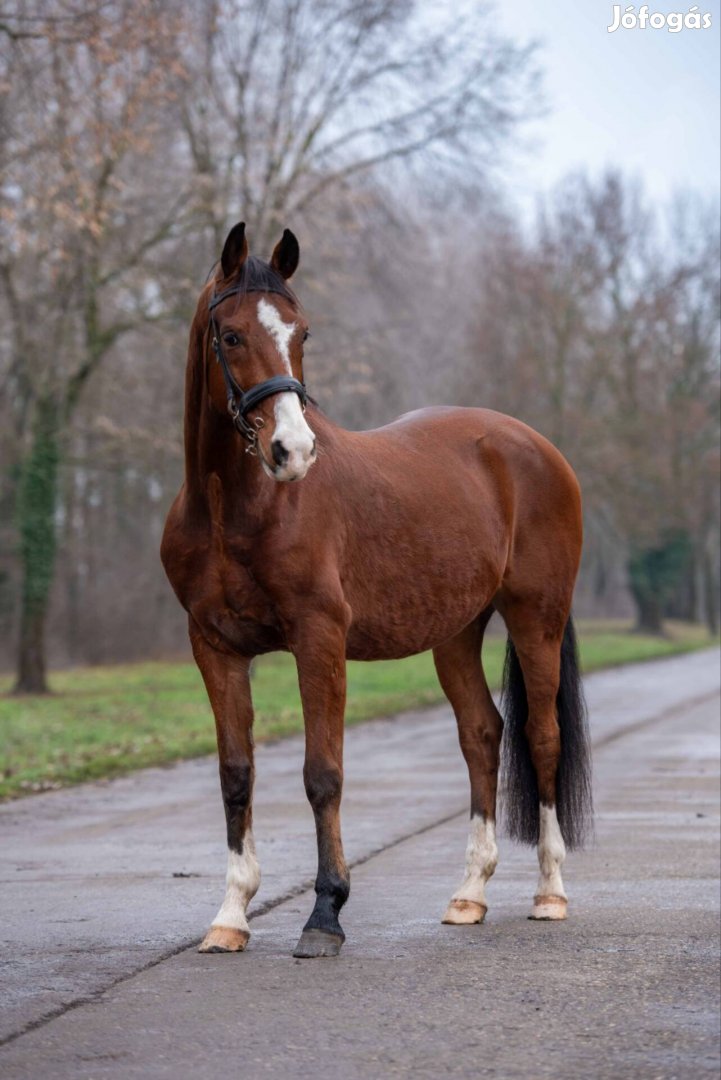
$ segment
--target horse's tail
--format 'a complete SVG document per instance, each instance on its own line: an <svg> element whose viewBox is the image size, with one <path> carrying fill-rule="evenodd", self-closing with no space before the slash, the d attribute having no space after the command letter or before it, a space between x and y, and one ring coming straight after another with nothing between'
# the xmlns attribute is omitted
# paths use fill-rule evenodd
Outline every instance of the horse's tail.
<svg viewBox="0 0 721 1080"><path fill-rule="evenodd" d="M570 849L581 847L592 826L591 754L587 715L580 674L576 638L570 616L565 629L561 650L560 680L557 698L557 717L560 729L561 750L556 779L556 808L559 825L566 846ZM528 714L526 692L520 663L512 641L509 636L506 650L501 707L504 717L502 760L504 815L509 835L522 843L537 845L539 837L540 815L538 787L525 730Z"/></svg>

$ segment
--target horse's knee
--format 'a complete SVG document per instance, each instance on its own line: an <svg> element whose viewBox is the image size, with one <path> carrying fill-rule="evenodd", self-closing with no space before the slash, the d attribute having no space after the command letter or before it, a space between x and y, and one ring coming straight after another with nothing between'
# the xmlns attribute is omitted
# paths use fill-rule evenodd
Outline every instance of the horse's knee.
<svg viewBox="0 0 721 1080"><path fill-rule="evenodd" d="M220 771L221 785L224 803L226 807L238 810L247 808L251 800L253 772L250 762L248 760L221 764Z"/></svg>
<svg viewBox="0 0 721 1080"><path fill-rule="evenodd" d="M248 760L221 763L220 770L221 787L226 816L228 835L228 846L235 850L240 850L239 843L242 839L243 830L252 799L253 769Z"/></svg>
<svg viewBox="0 0 721 1080"><path fill-rule="evenodd" d="M315 813L321 812L330 806L339 803L341 797L343 776L340 768L326 764L307 762L304 768L304 780L306 793L310 804Z"/></svg>

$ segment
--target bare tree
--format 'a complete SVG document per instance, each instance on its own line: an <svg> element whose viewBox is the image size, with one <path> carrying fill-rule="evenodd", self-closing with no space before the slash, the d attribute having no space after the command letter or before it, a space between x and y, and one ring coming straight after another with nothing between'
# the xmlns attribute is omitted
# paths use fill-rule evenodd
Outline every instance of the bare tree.
<svg viewBox="0 0 721 1080"><path fill-rule="evenodd" d="M605 448L599 462L606 487L605 497L619 529L627 540L629 585L637 606L639 629L661 632L663 615L675 587L689 572L694 550L706 548L712 528L708 494L714 489L718 468L719 419L718 414L719 375L718 328L719 309L717 216L713 210L688 214L686 240L653 218L639 192L624 185L619 177L611 175L589 197L597 242L604 268L601 308L607 326L595 336L592 361L603 373L603 389L607 398ZM709 607L707 621L714 620Z"/></svg>
<svg viewBox="0 0 721 1080"><path fill-rule="evenodd" d="M162 155L173 153L163 128L163 108L183 74L175 57L176 27L156 0L123 0L80 11L49 0L32 23L32 33L19 34L4 55L0 207L2 242L0 284L9 334L2 360L2 396L13 428L17 479L16 508L22 569L22 596L17 691L45 690L44 626L54 566L58 468L64 437L86 384L121 338L140 323L159 317L156 274L148 274L148 256L173 238L186 192L167 182Z"/></svg>
<svg viewBox="0 0 721 1080"><path fill-rule="evenodd" d="M367 180L394 161L433 160L434 171L485 173L517 122L536 104L532 53L494 35L491 14L477 5L447 18L409 0L256 0L204 0L195 6L176 0L40 0L0 12L0 38L5 40L0 98L0 227L4 249L0 265L0 299L9 334L0 348L0 402L7 424L1 436L9 455L0 498L12 506L18 532L22 597L17 689L42 690L45 686L44 632L59 533L66 543L86 543L72 520L91 524L97 484L71 456L124 445L133 426L111 408L101 436L90 410L104 397L88 391L98 371L133 380L120 348L142 348L136 330L182 313L202 267L216 256L230 216L242 210L261 252L281 222L332 221L337 252L347 214L382 198ZM355 334L358 305L347 290L346 321L335 317L334 328L344 335L355 387L385 379L390 402L389 369L375 360L386 337L383 303L376 305L372 333ZM369 250L356 260L360 290L383 263ZM319 302L332 270L319 262L305 278ZM175 400L181 379L165 348L157 350ZM172 415L164 394L159 414ZM122 484L133 485L129 464ZM100 545L101 523L92 532Z"/></svg>
<svg viewBox="0 0 721 1080"><path fill-rule="evenodd" d="M670 215L653 215L640 189L612 172L595 184L578 175L563 183L540 211L530 236L506 223L492 234L481 262L482 280L478 319L464 379L482 388L489 403L516 413L548 434L567 454L583 477L590 552L625 549L627 582L636 605L639 629L661 633L663 616L680 589L690 598L685 609L717 626L718 588L714 557L718 552L719 338L718 211L687 200Z"/></svg>
<svg viewBox="0 0 721 1080"><path fill-rule="evenodd" d="M187 58L192 70L193 93L182 102L182 122L198 181L197 198L218 251L230 207L237 208L252 225L255 242L263 250L287 221L297 222L309 208L354 177L395 161L433 153L436 166L459 167L483 176L511 130L537 105L537 76L530 47L521 48L493 33L491 9L476 3L445 14L405 0L206 0L198 6ZM200 52L191 45L198 38L205 44Z"/></svg>

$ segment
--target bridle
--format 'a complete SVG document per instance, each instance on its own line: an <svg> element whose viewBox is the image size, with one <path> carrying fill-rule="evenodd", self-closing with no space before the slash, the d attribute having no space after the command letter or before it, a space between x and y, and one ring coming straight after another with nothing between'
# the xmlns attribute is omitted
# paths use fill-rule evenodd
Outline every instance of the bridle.
<svg viewBox="0 0 721 1080"><path fill-rule="evenodd" d="M253 425L247 419L248 413L265 399L276 394L289 391L295 393L300 399L304 412L307 400L305 384L289 375L276 375L252 387L248 391L243 390L233 377L223 351L214 312L217 307L226 299L241 292L258 291L278 291L273 289L253 290L236 285L229 288L218 294L214 292L209 302L210 326L212 334L212 345L217 361L221 366L226 388L228 410L236 429L248 443L246 453L258 454L258 431L263 425L263 418L257 417Z"/></svg>

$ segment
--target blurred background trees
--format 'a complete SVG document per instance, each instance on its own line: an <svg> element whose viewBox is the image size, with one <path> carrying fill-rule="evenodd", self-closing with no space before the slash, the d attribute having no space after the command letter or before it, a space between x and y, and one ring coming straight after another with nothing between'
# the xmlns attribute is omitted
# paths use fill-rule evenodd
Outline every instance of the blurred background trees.
<svg viewBox="0 0 721 1080"><path fill-rule="evenodd" d="M671 206L651 206L639 187L620 174L568 177L529 220L503 198L497 164L541 102L534 52L496 35L486 9L476 4L445 22L411 0L200 0L47 0L0 12L0 307L4 331L0 340L0 621L3 665L15 665L19 690L43 689L46 665L167 655L185 647L185 624L159 569L157 550L166 510L182 478L181 421L187 326L197 295L231 224L243 217L255 252L266 255L285 224L301 238L302 266L297 285L314 327L306 368L313 391L335 420L367 428L429 401L482 404L518 415L559 444L579 473L585 494L587 543L576 605L582 613L635 614L639 626L659 632L666 614L719 625L719 316L718 209L682 193Z"/></svg>
<svg viewBox="0 0 721 1080"><path fill-rule="evenodd" d="M661 633L664 614L718 625L719 481L719 208L682 196L669 207L653 210L638 186L611 172L594 183L583 176L570 176L538 210L534 224L521 233L507 217L488 231L478 257L479 305L465 364L458 369L457 396L472 389L472 398L522 417L558 445L577 469L584 493L587 537L578 602L607 613L622 610L627 595L633 602L639 629Z"/></svg>
<svg viewBox="0 0 721 1080"><path fill-rule="evenodd" d="M161 110L176 94L173 21L166 18L160 4L131 1L85 10L62 4L47 5L46 18L25 15L5 27L2 115L1 278L5 309L3 404L12 439L8 439L10 502L14 501L20 576L18 690L45 689L45 623L54 568L56 517L62 510L59 464L64 459L74 414L90 379L135 328L166 314L156 298L157 284L149 260L155 249L177 229L186 195L162 168L157 152L172 151Z"/></svg>

